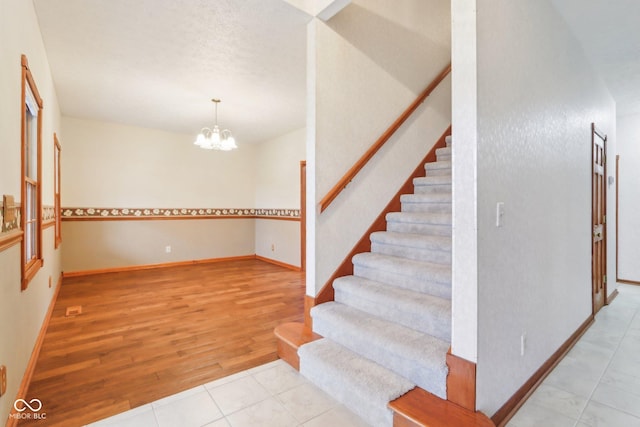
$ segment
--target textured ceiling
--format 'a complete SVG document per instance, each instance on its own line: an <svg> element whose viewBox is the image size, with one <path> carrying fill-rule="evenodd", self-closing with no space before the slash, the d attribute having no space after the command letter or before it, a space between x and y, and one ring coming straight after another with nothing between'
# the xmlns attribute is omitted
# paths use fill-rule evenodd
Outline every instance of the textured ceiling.
<svg viewBox="0 0 640 427"><path fill-rule="evenodd" d="M220 98L219 126L231 129L239 144L262 141L304 126L305 110L306 24L311 17L281 0L34 0L61 108L63 115L102 120L172 131L196 134L204 126L212 126L214 109L211 98Z"/></svg>
<svg viewBox="0 0 640 427"><path fill-rule="evenodd" d="M552 0L554 5L568 23L595 67L602 76L616 101L618 115L640 113L640 0Z"/></svg>

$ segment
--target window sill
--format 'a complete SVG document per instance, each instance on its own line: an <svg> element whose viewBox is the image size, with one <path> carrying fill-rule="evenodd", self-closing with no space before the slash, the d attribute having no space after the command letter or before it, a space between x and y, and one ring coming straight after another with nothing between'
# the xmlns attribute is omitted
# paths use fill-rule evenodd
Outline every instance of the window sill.
<svg viewBox="0 0 640 427"><path fill-rule="evenodd" d="M22 287L22 291L26 290L30 282L40 269L43 265L43 259L36 259L27 264L23 272Z"/></svg>

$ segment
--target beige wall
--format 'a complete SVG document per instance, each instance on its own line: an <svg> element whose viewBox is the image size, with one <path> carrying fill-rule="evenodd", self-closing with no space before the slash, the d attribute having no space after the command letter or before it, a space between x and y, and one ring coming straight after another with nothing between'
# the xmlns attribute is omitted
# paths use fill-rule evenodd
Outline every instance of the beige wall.
<svg viewBox="0 0 640 427"><path fill-rule="evenodd" d="M224 152L200 149L192 143L195 136L92 120L63 117L65 151L63 156L64 188L62 195L62 206L97 207L205 208L239 208L252 207L255 198L254 147L247 144L232 152Z"/></svg>
<svg viewBox="0 0 640 427"><path fill-rule="evenodd" d="M199 219L193 220L73 221L64 222L62 231L64 238L63 264L65 272L73 272L186 261L252 255L254 250L255 219ZM166 252L166 246L171 246L171 253Z"/></svg>
<svg viewBox="0 0 640 427"><path fill-rule="evenodd" d="M309 222L307 256L307 294L315 295L365 231L451 122L450 88L448 79L425 103L387 145L349 185L325 212L316 215L317 204L354 163L398 117L450 61L450 3L437 0L409 0L398 3L384 0L363 0L353 2L326 23L315 18L308 26L308 161L311 191L308 204Z"/></svg>
<svg viewBox="0 0 640 427"><path fill-rule="evenodd" d="M20 146L21 94L21 54L25 54L44 104L42 136L42 201L44 205L53 205L53 133L57 132L64 145L64 137L60 132L60 114L49 67L32 2L21 0L1 0L0 5L0 94L0 115L2 122L0 129L0 194L14 195L18 202L20 198L21 174L20 166L21 152ZM54 230L51 226L43 231L42 244L44 265L31 281L26 291L21 291L20 244L0 252L0 365L6 365L8 374L7 393L0 398L0 425L4 424L12 407L20 384L60 274L60 250L54 250ZM53 282L53 288L48 287L49 280Z"/></svg>
<svg viewBox="0 0 640 427"><path fill-rule="evenodd" d="M85 119L63 117L65 144L62 167L64 184L62 196L62 207L105 208L240 208L299 209L299 162L304 159L304 128L256 145L241 145L238 150L230 152L206 151L192 145L193 136ZM72 272L256 254L299 267L300 237L299 222L255 219L193 219L187 220L86 221L64 221L63 232L65 247L63 261L64 272ZM170 255L165 252L166 246L172 246Z"/></svg>
<svg viewBox="0 0 640 427"><path fill-rule="evenodd" d="M306 160L306 130L302 128L256 146L256 193L255 208L271 208L300 209L300 161ZM301 265L300 222L296 221L285 221L265 219L256 219L255 251L257 255L298 267Z"/></svg>

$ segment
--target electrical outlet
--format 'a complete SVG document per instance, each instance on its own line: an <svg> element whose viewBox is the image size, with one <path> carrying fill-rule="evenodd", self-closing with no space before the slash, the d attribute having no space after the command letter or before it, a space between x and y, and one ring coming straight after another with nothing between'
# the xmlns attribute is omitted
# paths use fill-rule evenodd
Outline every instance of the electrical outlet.
<svg viewBox="0 0 640 427"><path fill-rule="evenodd" d="M165 253L171 253L172 249L171 246L166 246L165 249Z"/></svg>
<svg viewBox="0 0 640 427"><path fill-rule="evenodd" d="M271 251L274 252L275 250L275 244L272 243L271 247Z"/></svg>
<svg viewBox="0 0 640 427"><path fill-rule="evenodd" d="M0 396L4 395L6 393L7 383L7 371L6 366L0 366Z"/></svg>
<svg viewBox="0 0 640 427"><path fill-rule="evenodd" d="M520 355L523 356L524 356L526 348L526 332L521 335L520 346Z"/></svg>

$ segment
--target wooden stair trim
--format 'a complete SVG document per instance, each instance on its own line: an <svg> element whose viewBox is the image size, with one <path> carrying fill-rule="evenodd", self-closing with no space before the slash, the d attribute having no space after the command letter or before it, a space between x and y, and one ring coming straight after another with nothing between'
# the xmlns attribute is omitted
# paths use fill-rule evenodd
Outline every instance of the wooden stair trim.
<svg viewBox="0 0 640 427"><path fill-rule="evenodd" d="M491 419L481 412L471 411L453 403L442 399L428 392L421 388L417 387L395 400L389 403L389 408L394 411L393 427L449 427L453 426L460 427L496 427Z"/></svg>
<svg viewBox="0 0 640 427"><path fill-rule="evenodd" d="M315 333L303 323L289 322L277 326L274 331L277 341L277 348L278 356L283 360L299 371L299 357L297 353L298 348L302 345L322 338L319 334Z"/></svg>
<svg viewBox="0 0 640 427"><path fill-rule="evenodd" d="M321 200L319 204L321 214L346 187L355 177L359 172L368 162L384 145L414 112L451 72L451 63L449 63L419 95L405 111L391 125L345 174Z"/></svg>
<svg viewBox="0 0 640 427"><path fill-rule="evenodd" d="M316 305L334 300L334 296L333 281L339 277L353 275L353 268L352 259L356 254L371 251L370 234L377 231L384 231L386 228L386 215L391 212L397 212L401 210L401 204L400 199L401 195L413 192L413 179L425 176L424 164L436 161L436 151L437 149L446 147L445 137L451 134L452 127L449 126L396 193L391 200L377 217L330 277L315 298L313 297L308 297L309 301L305 300L305 323L311 328L311 319L308 313L311 308Z"/></svg>
<svg viewBox="0 0 640 427"><path fill-rule="evenodd" d="M476 364L465 359L452 354L450 348L446 356L446 363L448 367L447 382L447 400L471 411L476 411Z"/></svg>

